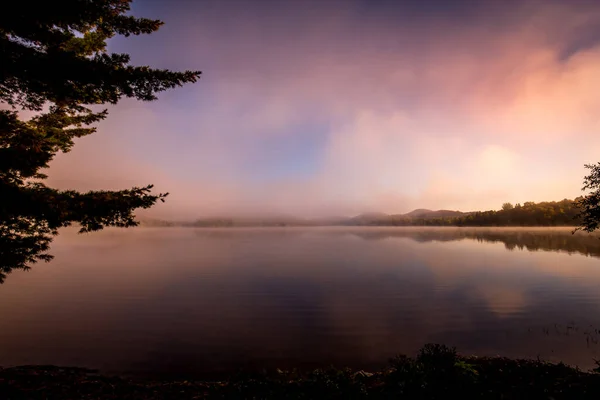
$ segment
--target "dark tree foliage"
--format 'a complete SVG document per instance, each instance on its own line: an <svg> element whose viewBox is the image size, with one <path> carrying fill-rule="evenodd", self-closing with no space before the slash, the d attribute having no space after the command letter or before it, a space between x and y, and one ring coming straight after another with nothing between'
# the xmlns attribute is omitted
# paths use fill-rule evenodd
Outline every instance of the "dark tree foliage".
<svg viewBox="0 0 600 400"><path fill-rule="evenodd" d="M508 206L504 204L501 210L464 213L458 216L428 218L424 217L411 217L404 215L388 215L364 221L350 221L347 225L401 226L531 226L578 226L579 220L581 197L574 200L565 199L557 202L525 202L523 205L519 204Z"/></svg>
<svg viewBox="0 0 600 400"><path fill-rule="evenodd" d="M581 210L578 216L580 220L580 224L577 229L589 232L593 232L599 228L600 220L600 163L596 164L586 164L585 167L592 171L584 179L584 185L582 190L592 190L589 194L578 199L578 204Z"/></svg>
<svg viewBox="0 0 600 400"><path fill-rule="evenodd" d="M100 230L107 226L128 227L137 225L133 212L137 208L148 208L158 200L163 200L166 194L151 194L152 185L119 191L91 191L86 193L53 189L42 183L46 176L41 172L58 152L69 152L75 139L95 132L94 124L106 118L107 110L97 108L102 104L116 104L123 96L144 101L154 101L158 92L196 81L201 73L197 71L176 72L129 64L129 54L110 54L106 50L107 40L117 35L151 34L162 25L161 21L127 16L131 0L63 0L41 2L15 1L2 8L0 15L0 101L3 105L0 115L0 282L13 268L27 269L29 264L53 257L46 252L58 229L78 222L81 232ZM18 110L34 111L35 116L27 121L20 118Z"/></svg>
<svg viewBox="0 0 600 400"><path fill-rule="evenodd" d="M454 221L455 225L462 226L576 226L578 222L577 217L579 212L578 199L573 200L566 199L556 202L526 202L522 205L519 204L511 208L504 207L498 211L494 211L476 212L464 217L459 218Z"/></svg>

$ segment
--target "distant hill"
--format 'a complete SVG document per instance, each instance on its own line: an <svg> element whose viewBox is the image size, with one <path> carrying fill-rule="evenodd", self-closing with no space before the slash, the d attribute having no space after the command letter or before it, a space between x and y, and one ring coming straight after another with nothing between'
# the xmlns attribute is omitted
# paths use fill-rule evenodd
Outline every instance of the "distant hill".
<svg viewBox="0 0 600 400"><path fill-rule="evenodd" d="M221 217L211 217L199 218L194 221L180 222L146 219L141 221L142 225L162 227L171 226L206 227L275 227L298 226L578 226L577 216L579 212L577 200L564 199L558 202L547 202L518 204L501 210L479 212L466 212L447 210L416 209L404 214L389 214L377 212L369 212L350 217L335 217L306 219L285 215Z"/></svg>
<svg viewBox="0 0 600 400"><path fill-rule="evenodd" d="M393 215L382 213L366 213L347 219L344 223L344 225L410 225L412 221L423 219L450 218L454 218L466 216L470 214L458 211L446 210L417 209L405 214L393 214Z"/></svg>
<svg viewBox="0 0 600 400"><path fill-rule="evenodd" d="M346 225L353 225L355 224L360 225L367 224L371 224L378 221L384 221L390 218L389 214L374 212L370 213L364 213L351 218L345 220L344 223Z"/></svg>
<svg viewBox="0 0 600 400"><path fill-rule="evenodd" d="M154 220L143 220L141 225L150 226L180 226L203 227L234 227L287 226L356 226L371 225L375 226L380 225L411 225L413 221L423 219L448 218L455 218L471 214L458 211L442 210L417 209L405 214L389 214L377 212L371 212L365 213L352 217L327 217L308 219L304 219L286 215L273 216L235 217L208 217L182 223Z"/></svg>
<svg viewBox="0 0 600 400"><path fill-rule="evenodd" d="M402 215L412 217L419 217L426 214L435 212L433 210L425 209L417 209L405 214L399 214Z"/></svg>

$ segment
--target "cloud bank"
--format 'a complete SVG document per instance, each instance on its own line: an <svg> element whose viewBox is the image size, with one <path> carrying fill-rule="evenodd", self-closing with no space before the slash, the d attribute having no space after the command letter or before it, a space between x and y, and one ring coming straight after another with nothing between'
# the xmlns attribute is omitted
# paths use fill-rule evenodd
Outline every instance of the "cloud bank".
<svg viewBox="0 0 600 400"><path fill-rule="evenodd" d="M82 189L115 188L154 183L158 190L171 192L168 202L151 210L157 216L181 217L220 214L277 212L301 215L349 214L373 210L396 213L419 207L470 210L499 208L503 202L555 200L577 197L585 171L582 164L599 161L600 145L600 5L588 1L506 2L453 2L454 7L427 9L415 2L269 2L205 1L200 4L177 0L167 5L156 2L134 2L135 14L163 19L166 24L158 33L145 37L116 39L110 43L110 51L131 53L133 62L167 68L204 70L200 83L162 94L156 103L123 102L113 108L97 134L80 140L71 153L57 157L49 171L52 183L60 187Z"/></svg>

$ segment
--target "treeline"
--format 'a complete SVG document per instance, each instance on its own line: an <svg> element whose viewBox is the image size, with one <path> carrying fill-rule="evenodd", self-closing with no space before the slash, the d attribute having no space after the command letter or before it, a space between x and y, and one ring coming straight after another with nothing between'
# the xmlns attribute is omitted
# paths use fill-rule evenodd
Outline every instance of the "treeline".
<svg viewBox="0 0 600 400"><path fill-rule="evenodd" d="M378 216L377 218L359 220L355 219L347 221L346 225L391 226L576 226L579 222L577 218L579 211L578 202L580 198L573 200L566 199L556 202L528 202L521 204L504 203L501 210L493 211L482 211L467 213L458 216L438 217L421 217L417 218L401 215Z"/></svg>
<svg viewBox="0 0 600 400"><path fill-rule="evenodd" d="M443 210L434 211L428 210L416 210L410 213L391 215L380 213L363 214L352 218L330 218L309 220L289 217L242 218L211 217L187 222L177 222L158 220L143 220L141 225L160 227L175 226L198 227L276 227L295 226L299 227L320 226L463 226L467 227L484 226L498 227L505 226L579 226L578 218L580 197L574 200L565 199L557 202L527 202L520 204L503 203L501 210L492 211L464 212Z"/></svg>
<svg viewBox="0 0 600 400"><path fill-rule="evenodd" d="M529 202L513 205L509 203L505 203L501 210L496 211L478 212L457 219L456 224L460 226L575 226L579 224L578 215L580 211L578 201L582 198L578 198L574 200L565 199L557 202L541 202L539 203Z"/></svg>

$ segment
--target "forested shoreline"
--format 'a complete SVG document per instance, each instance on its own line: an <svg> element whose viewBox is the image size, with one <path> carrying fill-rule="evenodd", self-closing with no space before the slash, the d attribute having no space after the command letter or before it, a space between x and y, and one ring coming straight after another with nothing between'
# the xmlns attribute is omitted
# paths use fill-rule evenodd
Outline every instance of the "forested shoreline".
<svg viewBox="0 0 600 400"><path fill-rule="evenodd" d="M520 204L504 203L501 209L497 210L466 212L446 210L417 210L404 214L367 213L352 217L334 217L318 219L305 219L290 217L258 217L248 218L218 217L200 218L193 221L174 221L154 219L147 219L140 221L146 226L230 227L277 226L460 226L471 227L484 226L497 227L520 226L524 227L533 226L549 227L554 226L578 226L580 222L579 215L581 197L573 200L565 199L560 201L538 202L527 202Z"/></svg>
<svg viewBox="0 0 600 400"><path fill-rule="evenodd" d="M376 225L409 226L503 226L578 226L578 215L580 211L578 205L578 199L572 200L565 199L557 202L542 202L538 203L530 202L514 205L506 202L500 210L480 211L467 213L457 216L430 218L426 216L419 218L412 218L391 216L387 219L376 220Z"/></svg>

